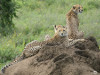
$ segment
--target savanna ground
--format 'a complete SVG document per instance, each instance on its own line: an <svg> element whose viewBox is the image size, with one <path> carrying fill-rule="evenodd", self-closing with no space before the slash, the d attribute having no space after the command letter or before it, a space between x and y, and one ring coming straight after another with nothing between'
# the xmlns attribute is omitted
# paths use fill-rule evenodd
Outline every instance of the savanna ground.
<svg viewBox="0 0 100 75"><path fill-rule="evenodd" d="M20 54L23 50L26 44L33 40L37 40L41 41L43 40L45 35L48 34L50 34L50 36L53 36L54 32L53 25L59 25L57 24L66 25L66 14L70 9L73 5L77 4L81 4L83 6L84 10L82 14L79 14L80 24L80 30L84 31L85 35L85 37L90 36L95 36L96 40L97 39L99 46L100 47L100 13L100 0L16 0L16 2L19 6L20 7L17 12L17 16L19 17L13 19L13 21L15 25L15 29L14 33L9 35L5 37L0 35L0 68L7 63Z"/></svg>

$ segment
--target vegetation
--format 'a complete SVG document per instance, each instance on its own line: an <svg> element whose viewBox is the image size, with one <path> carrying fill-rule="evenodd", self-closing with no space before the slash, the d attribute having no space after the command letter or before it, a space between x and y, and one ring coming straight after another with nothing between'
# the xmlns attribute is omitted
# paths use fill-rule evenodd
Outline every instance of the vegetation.
<svg viewBox="0 0 100 75"><path fill-rule="evenodd" d="M0 33L3 35L7 35L8 33L9 31L9 33L13 30L14 26L13 22L12 21L13 17L17 16L16 15L16 10L17 6L14 1L10 0L0 0Z"/></svg>
<svg viewBox="0 0 100 75"><path fill-rule="evenodd" d="M93 36L97 39L99 46L100 44L100 13L100 1L98 0L16 0L16 5L17 3L20 7L16 13L17 13L18 18L13 18L13 21L15 25L14 33L9 35L5 36L0 35L0 67L1 67L6 63L10 61L17 56L22 52L24 48L26 43L28 43L33 40L39 40L39 41L43 40L45 35L48 34L50 34L52 37L54 32L53 25L57 24L56 25L60 24L62 25L66 25L66 14L74 4L81 4L83 6L84 10L82 14L79 14L80 24L80 30L84 31L85 35L85 37L89 36Z"/></svg>

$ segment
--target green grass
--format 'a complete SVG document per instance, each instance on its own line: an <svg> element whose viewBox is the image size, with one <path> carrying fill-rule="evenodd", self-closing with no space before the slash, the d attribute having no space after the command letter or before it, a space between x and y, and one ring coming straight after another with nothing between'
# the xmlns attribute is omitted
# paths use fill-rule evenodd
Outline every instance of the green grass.
<svg viewBox="0 0 100 75"><path fill-rule="evenodd" d="M20 7L17 12L18 18L14 18L13 21L15 25L15 29L14 33L5 37L4 36L0 36L0 67L2 67L7 61L11 61L12 60L22 52L24 48L27 43L33 40L37 40L41 41L43 40L45 35L48 34L50 34L50 36L53 36L54 32L53 25L59 25L57 24L66 25L66 14L74 4L81 4L83 6L84 10L85 11L81 14L79 14L80 26L80 30L84 31L85 33L85 37L90 36L94 36L97 40L100 48L100 45L100 11L100 1L98 0L17 0L16 2Z"/></svg>

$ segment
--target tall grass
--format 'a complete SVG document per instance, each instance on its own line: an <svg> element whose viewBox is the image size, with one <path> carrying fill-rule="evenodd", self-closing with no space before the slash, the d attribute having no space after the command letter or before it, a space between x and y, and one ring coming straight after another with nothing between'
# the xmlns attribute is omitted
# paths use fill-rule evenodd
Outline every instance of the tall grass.
<svg viewBox="0 0 100 75"><path fill-rule="evenodd" d="M53 25L56 25L60 24L62 25L66 25L66 14L74 4L81 4L83 6L84 10L85 11L81 14L79 14L80 24L80 30L84 31L85 33L85 37L89 36L93 36L96 37L97 40L99 45L100 45L100 24L100 13L99 15L100 9L100 1L98 0L17 0L16 3L20 5L20 8L17 13L18 18L14 18L13 20L16 28L14 32L14 34L9 35L5 37L4 36L0 36L0 66L8 61L12 60L22 52L25 46L25 44L33 40L37 40L41 41L43 40L45 35L48 34L50 34L50 36L53 36L54 32Z"/></svg>

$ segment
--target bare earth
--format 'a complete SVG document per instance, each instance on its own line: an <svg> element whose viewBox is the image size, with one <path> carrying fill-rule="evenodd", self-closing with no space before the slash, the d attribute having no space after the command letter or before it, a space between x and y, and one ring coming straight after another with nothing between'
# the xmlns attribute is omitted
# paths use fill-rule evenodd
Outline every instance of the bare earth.
<svg viewBox="0 0 100 75"><path fill-rule="evenodd" d="M85 39L87 40L83 42L78 42L72 46L68 47L69 48L65 47L62 43L62 45L49 46L48 45L43 47L44 48L40 49L38 53L33 56L21 61L22 62L19 62L13 65L6 69L5 73L4 74L0 74L1 75L100 75L100 51L96 41L95 38L91 37Z"/></svg>

